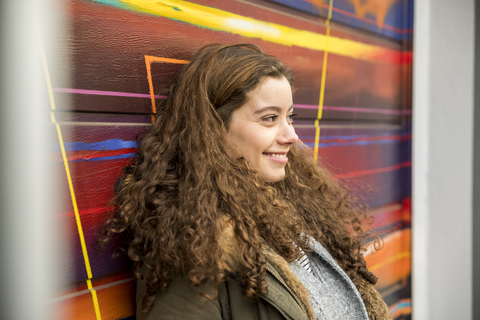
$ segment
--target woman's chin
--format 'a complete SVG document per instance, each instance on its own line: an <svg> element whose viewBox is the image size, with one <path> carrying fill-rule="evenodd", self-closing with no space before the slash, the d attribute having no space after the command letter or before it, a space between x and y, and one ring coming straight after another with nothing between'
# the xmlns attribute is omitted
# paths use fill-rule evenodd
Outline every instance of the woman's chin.
<svg viewBox="0 0 480 320"><path fill-rule="evenodd" d="M283 180L285 176L285 172L283 169L282 172L265 174L261 174L260 177L264 182L271 183L277 182Z"/></svg>

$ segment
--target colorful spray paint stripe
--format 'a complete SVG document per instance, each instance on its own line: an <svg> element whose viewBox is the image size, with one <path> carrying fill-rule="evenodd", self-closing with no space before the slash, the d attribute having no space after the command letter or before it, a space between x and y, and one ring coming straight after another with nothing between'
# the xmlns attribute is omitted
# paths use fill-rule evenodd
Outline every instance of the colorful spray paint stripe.
<svg viewBox="0 0 480 320"><path fill-rule="evenodd" d="M413 112L410 110L401 110L387 109L367 108L363 108L343 106L322 106L323 110L337 111L344 112L352 112L365 113L388 114L395 115L410 114ZM294 107L301 109L312 109L317 110L319 106L313 105L299 104L295 104Z"/></svg>
<svg viewBox="0 0 480 320"><path fill-rule="evenodd" d="M402 200L403 204L408 203L406 206L398 203L393 204L384 206L373 210L369 210L369 213L375 218L373 226L367 223L366 228L373 231L373 234L380 236L390 234L396 231L411 228L411 216L410 218L411 211L409 206L410 198ZM365 241L370 243L375 240L373 237L368 237ZM369 250L373 249L370 246Z"/></svg>
<svg viewBox="0 0 480 320"><path fill-rule="evenodd" d="M68 142L64 143L64 148L67 153L67 157L68 161L91 161L114 160L118 159L131 158L137 156L136 149L139 145L134 141L126 141L119 139L109 139L104 141L88 143L80 142ZM382 135L340 135L323 137L319 140L318 147L321 148L333 147L352 146L382 145L395 143L411 139L411 134L386 134ZM313 147L312 141L315 137L307 136L299 138L309 147ZM53 144L49 146L51 151L61 151L61 144ZM61 161L59 158L55 161Z"/></svg>
<svg viewBox="0 0 480 320"><path fill-rule="evenodd" d="M250 38L259 38L263 40L287 46L296 46L318 51L324 51L326 47L326 36L318 33L292 28L277 24L258 20L221 10L184 1L165 0L161 1L147 0L94 0L94 1L128 10L167 18L192 24L204 28L228 32ZM397 64L410 64L412 59L412 53L399 51L346 39L332 37L328 40L329 52L335 54L368 61Z"/></svg>
<svg viewBox="0 0 480 320"><path fill-rule="evenodd" d="M86 215L103 213L110 212L115 208L113 207L101 207L99 208L88 208L90 209L79 210L80 217L81 216ZM64 212L60 213L55 217L62 218L66 218L71 217L75 215L75 212L71 211L72 212Z"/></svg>
<svg viewBox="0 0 480 320"><path fill-rule="evenodd" d="M378 26L379 22L375 20L367 18L356 13L351 12L334 7L332 9L334 13L337 13L351 18L369 23L369 24ZM386 24L380 23L379 28L384 28L398 34L413 34L413 28L401 28ZM314 6L328 8L328 6L322 3L317 0L302 0L304 1L313 4ZM355 2L356 5L361 6L361 2ZM357 9L356 12L361 11ZM356 9L355 7L354 5L354 9Z"/></svg>
<svg viewBox="0 0 480 320"><path fill-rule="evenodd" d="M392 305L389 309L390 313L393 319L396 319L402 316L411 315L412 311L412 304L411 299L403 299Z"/></svg>
<svg viewBox="0 0 480 320"><path fill-rule="evenodd" d="M135 158L138 154L139 153L131 152L127 152L129 153L124 153L117 155L109 155L93 156L84 156L76 158L74 158L68 161L100 161L117 160L122 159Z"/></svg>
<svg viewBox="0 0 480 320"><path fill-rule="evenodd" d="M111 287L120 285L129 282L134 282L135 280L136 279L132 277L128 277L128 278L116 281L105 283L107 284L96 285L95 287L97 291ZM74 298L82 295L89 294L89 290L88 289L86 290L82 290L67 294L64 295L51 300L50 303L60 302L60 301Z"/></svg>
<svg viewBox="0 0 480 320"><path fill-rule="evenodd" d="M122 149L118 150L104 152L100 151L90 151L70 152L66 155L69 162L84 161L101 161L116 160L134 158L139 155L138 154L135 149ZM57 162L62 161L55 157L52 161Z"/></svg>
<svg viewBox="0 0 480 320"><path fill-rule="evenodd" d="M317 117L315 120L315 137L314 152L313 156L316 163L318 159L318 151L319 146L318 146L320 134L320 128L319 121L322 117L324 99L325 89L326 76L327 66L328 54L330 35L330 22L332 13L333 1L334 0L330 0L329 5L328 17L325 23L326 24L325 47L323 58L322 73L321 77L320 94L319 100Z"/></svg>
<svg viewBox="0 0 480 320"><path fill-rule="evenodd" d="M151 56L145 55L145 60L147 72L147 76L149 85L150 95L152 106L152 123L155 123L155 117L154 115L156 112L155 98L153 86L153 82L151 72L151 64L154 63L167 63L182 64L186 64L190 61L184 60L174 59L168 58Z"/></svg>
<svg viewBox="0 0 480 320"><path fill-rule="evenodd" d="M126 141L119 139L108 139L108 140L97 142L90 143L78 142L69 142L64 144L65 150L68 151L96 150L100 151L109 150L115 150L131 148L138 148L137 142L133 141ZM59 145L53 146L54 151L59 151Z"/></svg>
<svg viewBox="0 0 480 320"><path fill-rule="evenodd" d="M93 285L97 292L100 300L102 302L101 309L103 319L128 319L135 314L135 280L132 276L131 271L126 271L107 275L93 280ZM48 301L53 310L58 310L55 319L71 319L86 320L95 319L95 314L92 306L88 303L90 292L82 283L73 283L64 292L64 294Z"/></svg>
<svg viewBox="0 0 480 320"><path fill-rule="evenodd" d="M377 135L373 136L365 135L343 136L334 136L324 137L321 139L322 143L319 144L320 147L345 146L354 145L361 146L365 145L394 143L400 141L411 140L411 134L405 134L395 135ZM112 139L101 142L87 143L79 142L65 143L65 151L101 151L126 149L130 152L139 146L135 141L125 141L118 139ZM313 140L313 137L299 137L308 147L308 141ZM60 151L60 145L54 145L51 151Z"/></svg>
<svg viewBox="0 0 480 320"><path fill-rule="evenodd" d="M366 170L357 171L345 173L343 174L334 175L333 177L337 179L341 179L352 178L362 176L375 174L389 172L398 170L404 168L411 167L411 163L410 161L406 161L392 166L385 167Z"/></svg>
<svg viewBox="0 0 480 320"><path fill-rule="evenodd" d="M411 252L400 252L394 256L387 259L381 262L370 267L369 270L373 272L374 271L379 269L389 264L401 259L406 258L411 258Z"/></svg>
<svg viewBox="0 0 480 320"><path fill-rule="evenodd" d="M89 95L112 96L126 97L143 98L151 98L150 94L135 93L121 92L110 91L94 90L83 89L63 88L52 88L53 93L54 92L66 93L81 94ZM154 98L166 99L166 96L158 95L154 95Z"/></svg>
<svg viewBox="0 0 480 320"><path fill-rule="evenodd" d="M318 147L321 148L341 146L361 146L379 144L387 144L407 140L411 140L411 134L406 134L394 135L390 134L388 135L379 135L373 136L365 135L343 136L325 136L320 139L318 143ZM310 136L311 137L300 137L300 139L303 143L309 147L313 147L315 142L312 142L315 138Z"/></svg>
<svg viewBox="0 0 480 320"><path fill-rule="evenodd" d="M92 285L92 278L93 278L84 234L80 217L72 180L69 167L60 126L56 121L55 118L54 112L56 108L55 106L54 97L52 89L50 75L42 42L41 44L41 52L42 60L51 107L51 113L50 111L51 120L55 125L61 150L62 158L64 165L73 207L75 215L75 219L80 240L85 267L88 278L86 281L88 290L91 292L96 319L100 320L102 319L97 294Z"/></svg>
<svg viewBox="0 0 480 320"><path fill-rule="evenodd" d="M409 228L393 231L382 238L383 246L380 251L372 250L373 243L369 243L367 252L364 255L368 267L379 279L377 284L377 288L387 288L406 279L411 273L411 229Z"/></svg>
<svg viewBox="0 0 480 320"><path fill-rule="evenodd" d="M166 99L168 96L160 95L156 95L139 93L119 92L113 91L91 90L85 89L63 88L52 88L52 91L55 92L76 94L95 95L106 96L129 97L137 98L156 99ZM397 110L389 109L367 108L363 108L344 106L323 106L322 109L326 110L344 112L353 112L364 113L379 114L402 115L408 115L412 113L412 110ZM300 109L307 109L318 110L319 106L317 105L299 104L295 104L294 107ZM151 80L151 74L148 79Z"/></svg>
<svg viewBox="0 0 480 320"><path fill-rule="evenodd" d="M337 21L360 29L364 29L399 40L410 39L413 32L412 25L412 21L401 19L395 19L395 15L404 18L406 10L410 9L414 6L411 0L379 1L365 0L361 1L351 0L337 0L336 4L333 8L333 13L332 17L333 21ZM322 12L324 8L328 9L328 5L324 4L322 0L269 0L315 15L322 16ZM368 18L369 17L375 17L375 20Z"/></svg>
<svg viewBox="0 0 480 320"><path fill-rule="evenodd" d="M126 141L119 139L110 139L104 141L91 143L75 142L64 143L64 149L68 152L67 157L68 161L100 161L124 159L129 158L133 158L137 156L136 149L138 146L137 142L133 141ZM59 151L61 146L52 144L51 149L53 151Z"/></svg>

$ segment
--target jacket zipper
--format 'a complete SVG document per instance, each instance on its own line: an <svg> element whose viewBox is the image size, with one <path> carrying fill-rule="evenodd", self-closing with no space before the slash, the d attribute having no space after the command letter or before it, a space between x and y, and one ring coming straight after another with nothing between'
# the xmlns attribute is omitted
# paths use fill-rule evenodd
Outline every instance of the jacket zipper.
<svg viewBox="0 0 480 320"><path fill-rule="evenodd" d="M284 281L279 277L278 277L267 265L266 270L270 272L270 274L280 282L294 298L300 307L307 317L308 319L308 315L303 305L300 301L300 300L296 295Z"/></svg>

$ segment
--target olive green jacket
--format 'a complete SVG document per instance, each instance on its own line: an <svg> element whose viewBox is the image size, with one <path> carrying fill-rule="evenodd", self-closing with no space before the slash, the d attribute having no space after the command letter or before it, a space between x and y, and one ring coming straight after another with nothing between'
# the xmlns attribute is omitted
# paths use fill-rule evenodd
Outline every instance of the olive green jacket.
<svg viewBox="0 0 480 320"><path fill-rule="evenodd" d="M267 280L268 294L262 296L254 303L245 299L242 294L242 286L239 281L231 280L222 283L218 289L218 299L214 301L201 297L202 293L210 293L207 287L192 287L186 279L176 279L172 282L168 291L158 293L154 305L148 314L141 313L137 307L137 320L207 320L282 320L286 319L293 320L308 320L309 318L303 306L299 303L298 298L293 296L280 275L271 264L267 263ZM142 280L137 283L137 306L141 305L142 298L145 291L145 284Z"/></svg>
<svg viewBox="0 0 480 320"><path fill-rule="evenodd" d="M192 287L186 278L175 278L167 291L158 292L152 308L146 315L140 312L141 302L146 290L145 281L137 281L137 320L187 320L191 319L200 320L204 319L217 320L315 320L315 315L310 302L309 294L304 286L293 272L286 261L266 245L264 251L266 262L267 274L266 278L268 293L260 296L256 302L247 301L242 294L242 284L238 281L230 279L220 284L218 290L218 299L212 301L202 297L202 293L207 295L212 293L212 288L206 285L202 287ZM379 294L370 283L360 277L358 285L364 293L363 300L370 320L391 319L386 305ZM228 272L235 271L234 254L227 255L229 262ZM234 247L226 245L227 251L234 252L229 249Z"/></svg>

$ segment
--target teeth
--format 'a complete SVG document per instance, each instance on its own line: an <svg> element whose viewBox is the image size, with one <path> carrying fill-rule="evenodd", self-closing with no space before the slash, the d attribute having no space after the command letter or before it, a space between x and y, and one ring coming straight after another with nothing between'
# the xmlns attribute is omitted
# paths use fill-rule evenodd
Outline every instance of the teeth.
<svg viewBox="0 0 480 320"><path fill-rule="evenodd" d="M265 153L267 156L279 158L285 158L286 156L286 154L273 154Z"/></svg>

